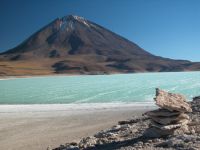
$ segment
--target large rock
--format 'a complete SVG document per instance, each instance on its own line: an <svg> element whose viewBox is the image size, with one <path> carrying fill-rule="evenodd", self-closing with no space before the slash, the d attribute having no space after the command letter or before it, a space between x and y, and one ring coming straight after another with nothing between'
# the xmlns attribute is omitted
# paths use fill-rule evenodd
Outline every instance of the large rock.
<svg viewBox="0 0 200 150"><path fill-rule="evenodd" d="M166 125L162 125L156 122L152 121L151 124L152 127L159 128L161 130L171 130L179 128L183 125L181 124L174 124Z"/></svg>
<svg viewBox="0 0 200 150"><path fill-rule="evenodd" d="M159 89L156 89L156 97L155 99L156 103L160 108L156 110L150 111L146 113L145 114L151 118L151 124L150 128L147 129L144 134L146 137L150 137L157 138L170 135L179 135L190 132L188 125L191 122L190 117L184 112L192 112L191 106L186 102L186 98L183 96L179 94L175 94L169 93Z"/></svg>
<svg viewBox="0 0 200 150"><path fill-rule="evenodd" d="M182 113L178 112L179 111L170 111L166 109L158 109L156 110L150 111L145 113L147 116L152 117L167 117L176 116Z"/></svg>
<svg viewBox="0 0 200 150"><path fill-rule="evenodd" d="M167 136L172 135L181 135L186 133L190 133L189 129L187 125L174 125L174 127L170 126L172 127L161 129L157 127L153 126L149 128L145 131L143 135L146 137L151 138L158 138Z"/></svg>
<svg viewBox="0 0 200 150"><path fill-rule="evenodd" d="M162 130L156 127L152 127L148 128L144 133L143 136L149 138L158 138L170 135L174 133L174 130Z"/></svg>
<svg viewBox="0 0 200 150"><path fill-rule="evenodd" d="M186 99L183 95L170 93L164 91L159 89L156 89L156 99L155 97L156 105L157 105L162 108L167 109L171 111L172 111L176 110L174 111L185 112L192 112L192 110L190 106L186 101Z"/></svg>
<svg viewBox="0 0 200 150"><path fill-rule="evenodd" d="M151 116L151 119L156 122L164 125L173 124L182 123L182 120L189 120L189 116L186 114L182 113L180 114L175 116L167 117L163 117Z"/></svg>

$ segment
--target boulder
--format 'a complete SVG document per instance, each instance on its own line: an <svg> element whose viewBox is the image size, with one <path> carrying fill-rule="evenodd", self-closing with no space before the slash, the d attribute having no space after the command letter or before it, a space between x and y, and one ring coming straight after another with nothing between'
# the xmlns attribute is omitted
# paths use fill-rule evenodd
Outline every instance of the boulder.
<svg viewBox="0 0 200 150"><path fill-rule="evenodd" d="M185 120L189 120L189 116L186 114L182 113L180 114L175 116L167 117L163 117L151 116L151 119L156 122L163 125L175 124L185 122Z"/></svg>
<svg viewBox="0 0 200 150"><path fill-rule="evenodd" d="M183 125L181 124L174 124L166 125L162 125L156 122L152 121L151 124L151 126L157 128L161 130L171 130L179 128Z"/></svg>
<svg viewBox="0 0 200 150"><path fill-rule="evenodd" d="M144 136L148 137L157 138L170 135L180 135L186 133L190 133L190 129L189 129L188 125L190 122L190 117L184 112L192 112L191 106L187 103L185 97L179 94L175 94L169 93L159 89L156 89L156 97L155 99L156 103L160 108L156 110L150 111L146 113L145 114L150 117L151 121L151 126L145 131Z"/></svg>
<svg viewBox="0 0 200 150"><path fill-rule="evenodd" d="M183 95L170 93L167 92L159 89L156 89L156 99L155 97L156 105L157 105L162 108L167 109L170 111L188 112L192 112L192 110L190 106L186 101L186 99Z"/></svg>
<svg viewBox="0 0 200 150"><path fill-rule="evenodd" d="M151 111L145 113L147 116L152 117L167 117L176 116L180 114L180 112L176 111L170 111L166 109L159 109Z"/></svg>
<svg viewBox="0 0 200 150"><path fill-rule="evenodd" d="M158 138L170 135L174 133L174 130L162 130L158 128L154 127L152 127L148 128L144 133L143 136L149 138Z"/></svg>
<svg viewBox="0 0 200 150"><path fill-rule="evenodd" d="M158 128L154 126L151 127L146 130L143 135L148 138L158 138L167 136L172 135L181 135L186 133L190 133L189 129L187 125L177 125L176 128L174 128L175 126L174 124L174 127L172 127L172 126L168 128L163 129L159 128Z"/></svg>

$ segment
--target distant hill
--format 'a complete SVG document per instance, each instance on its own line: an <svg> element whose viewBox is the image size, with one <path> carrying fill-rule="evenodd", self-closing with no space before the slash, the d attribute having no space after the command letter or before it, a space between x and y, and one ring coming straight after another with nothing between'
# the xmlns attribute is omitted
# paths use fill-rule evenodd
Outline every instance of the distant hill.
<svg viewBox="0 0 200 150"><path fill-rule="evenodd" d="M200 63L195 63L185 60L175 60L156 56L151 54L132 42L90 21L78 16L69 15L55 20L35 33L22 43L16 47L0 54L0 76L31 75L41 75L58 74L62 73L67 74L100 74L123 73L146 72L157 72L180 71L189 71L200 70Z"/></svg>

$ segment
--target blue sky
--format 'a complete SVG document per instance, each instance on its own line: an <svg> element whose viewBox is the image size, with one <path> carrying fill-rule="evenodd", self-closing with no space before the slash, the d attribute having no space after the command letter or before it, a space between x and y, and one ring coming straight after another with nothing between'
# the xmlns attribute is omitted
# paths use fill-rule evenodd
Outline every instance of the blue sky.
<svg viewBox="0 0 200 150"><path fill-rule="evenodd" d="M56 18L71 14L79 15L85 18L103 26L124 37L134 42L146 50L156 55L170 58L181 59L186 59L194 61L200 61L200 0L0 0L0 51L4 51L8 49L13 48L39 29Z"/></svg>

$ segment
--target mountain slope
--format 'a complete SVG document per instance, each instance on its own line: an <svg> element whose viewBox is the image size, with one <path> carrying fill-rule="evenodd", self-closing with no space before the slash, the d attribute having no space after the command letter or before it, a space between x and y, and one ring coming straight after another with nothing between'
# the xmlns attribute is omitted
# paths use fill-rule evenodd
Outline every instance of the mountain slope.
<svg viewBox="0 0 200 150"><path fill-rule="evenodd" d="M55 20L31 36L20 45L12 49L0 54L0 75L38 75L59 73L74 74L101 74L118 73L141 72L170 71L181 71L200 70L200 63L193 63L189 61L181 60L174 60L155 56L144 50L134 43L102 27L81 17L70 15Z"/></svg>

